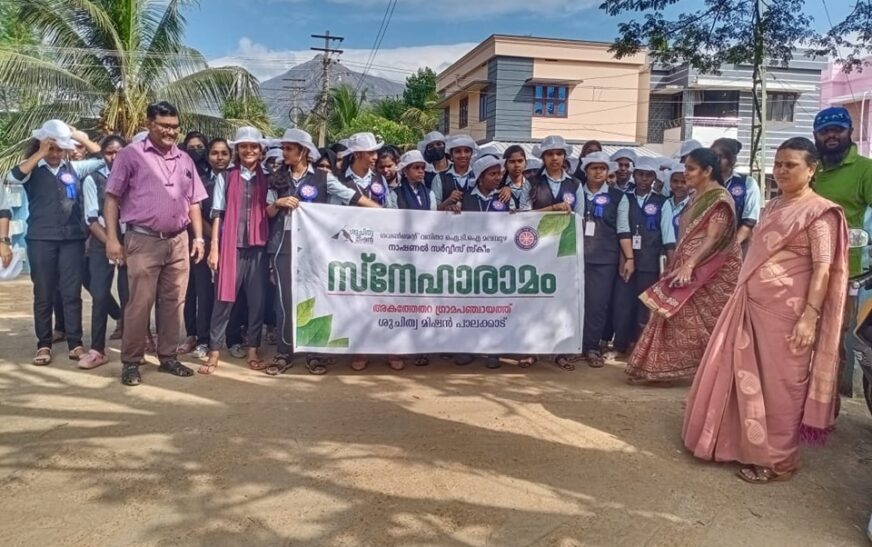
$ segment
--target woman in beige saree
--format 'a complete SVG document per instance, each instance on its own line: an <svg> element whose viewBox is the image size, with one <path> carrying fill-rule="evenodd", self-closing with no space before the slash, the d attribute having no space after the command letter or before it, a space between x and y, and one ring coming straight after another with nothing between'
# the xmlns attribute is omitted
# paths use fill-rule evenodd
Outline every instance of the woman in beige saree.
<svg viewBox="0 0 872 547"><path fill-rule="evenodd" d="M700 459L744 464L738 476L747 482L762 483L789 478L798 468L799 440L822 441L834 422L840 333L847 280L847 227L841 208L814 193L810 185L818 161L815 147L807 138L793 138L781 145L775 158L774 175L782 194L767 205L750 245L737 288L720 317L691 390L683 428L683 443Z"/></svg>
<svg viewBox="0 0 872 547"><path fill-rule="evenodd" d="M678 242L670 272L639 297L653 313L628 361L626 371L630 384L653 384L693 378L720 313L734 289L741 264L741 254L736 239L735 201L716 178L721 175L717 156L709 149L701 148L689 153L685 166L685 180L694 193L680 220Z"/></svg>

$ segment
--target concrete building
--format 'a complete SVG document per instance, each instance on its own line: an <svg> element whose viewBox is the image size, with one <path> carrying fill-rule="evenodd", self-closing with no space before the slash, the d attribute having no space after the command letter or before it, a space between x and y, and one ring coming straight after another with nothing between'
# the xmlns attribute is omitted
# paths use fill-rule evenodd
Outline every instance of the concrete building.
<svg viewBox="0 0 872 547"><path fill-rule="evenodd" d="M659 148L665 156L676 152L681 141L694 137L706 146L719 137L734 137L744 144L739 160L739 171L750 169L750 149L752 118L752 65L724 65L719 74L703 74L685 65L668 67L656 65L651 70L651 91L649 113L648 148ZM815 60L800 51L788 64L772 64L767 69L767 136L765 146L767 172L771 172L775 151L785 139L795 136L811 136L814 117L819 109L821 72L826 68L825 60Z"/></svg>
<svg viewBox="0 0 872 547"><path fill-rule="evenodd" d="M866 67L862 72L854 71L850 73L845 73L840 66L830 62L822 73L821 86L821 98L820 107L837 106L844 106L851 114L854 125L854 141L858 143L860 154L868 156L872 155L872 114L872 67L872 56L864 60Z"/></svg>
<svg viewBox="0 0 872 547"><path fill-rule="evenodd" d="M649 60L645 52L617 60L608 51L609 43L518 36L492 35L438 75L437 85L443 117L441 129L448 134L464 133L481 142L535 142L550 134L560 134L569 141L579 143L592 139L611 144L642 144L648 136Z"/></svg>

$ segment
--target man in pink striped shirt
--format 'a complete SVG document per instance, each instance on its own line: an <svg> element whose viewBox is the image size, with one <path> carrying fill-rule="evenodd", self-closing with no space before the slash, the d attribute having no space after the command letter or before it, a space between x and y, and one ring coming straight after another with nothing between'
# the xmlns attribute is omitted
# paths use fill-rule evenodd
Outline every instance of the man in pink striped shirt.
<svg viewBox="0 0 872 547"><path fill-rule="evenodd" d="M155 303L156 291L160 294L156 311L158 342L159 371L182 377L191 376L194 371L178 362L176 354L189 272L188 247L188 227L193 232L193 256L196 263L203 259L204 245L199 202L208 197L192 159L176 146L179 130L178 110L168 102L158 102L147 107L148 136L145 140L131 144L118 153L107 183L104 211L107 235L106 252L110 261L116 264L127 263L130 296L125 312L121 357L122 363L122 383L129 386L139 385L141 381L139 367L144 358L149 315ZM127 225L123 247L120 241L116 227L119 220Z"/></svg>

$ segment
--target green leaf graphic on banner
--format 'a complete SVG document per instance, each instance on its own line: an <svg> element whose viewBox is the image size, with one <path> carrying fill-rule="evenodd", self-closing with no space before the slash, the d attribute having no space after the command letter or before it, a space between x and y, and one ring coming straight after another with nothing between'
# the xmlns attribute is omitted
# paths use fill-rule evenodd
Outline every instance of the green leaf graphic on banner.
<svg viewBox="0 0 872 547"><path fill-rule="evenodd" d="M329 341L332 328L332 314L311 319L305 326L298 327L296 331L300 346L315 347L326 347Z"/></svg>
<svg viewBox="0 0 872 547"><path fill-rule="evenodd" d="M576 216L577 215L567 215L572 217L571 218L568 224L562 232L561 235L558 248L558 257L571 256L575 256L577 252Z"/></svg>
<svg viewBox="0 0 872 547"><path fill-rule="evenodd" d="M311 298L309 299L298 303L296 311L296 324L298 328L306 326L312 318L314 313L315 299Z"/></svg>
<svg viewBox="0 0 872 547"><path fill-rule="evenodd" d="M571 219L574 215L562 213L557 214L549 214L545 215L541 218L537 229L541 237L560 234L565 230Z"/></svg>
<svg viewBox="0 0 872 547"><path fill-rule="evenodd" d="M334 348L348 348L350 344L349 338L341 338L332 340L328 343L327 347Z"/></svg>

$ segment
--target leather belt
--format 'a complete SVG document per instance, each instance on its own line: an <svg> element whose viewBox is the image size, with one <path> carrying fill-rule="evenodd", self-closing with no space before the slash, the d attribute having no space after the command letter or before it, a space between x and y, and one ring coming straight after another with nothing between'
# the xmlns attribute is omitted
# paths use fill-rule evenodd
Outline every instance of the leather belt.
<svg viewBox="0 0 872 547"><path fill-rule="evenodd" d="M146 227L132 224L128 224L128 230L140 234L165 240L166 239L173 239L187 230L187 227L173 232L158 232Z"/></svg>

